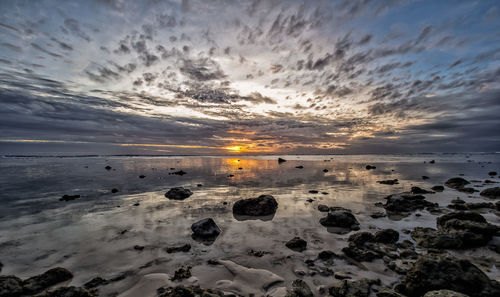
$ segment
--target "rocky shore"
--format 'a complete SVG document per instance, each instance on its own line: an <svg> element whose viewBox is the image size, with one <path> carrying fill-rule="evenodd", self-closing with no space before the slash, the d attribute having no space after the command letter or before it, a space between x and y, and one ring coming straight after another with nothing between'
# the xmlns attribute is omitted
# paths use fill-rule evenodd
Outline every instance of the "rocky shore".
<svg viewBox="0 0 500 297"><path fill-rule="evenodd" d="M402 178L380 179L376 177L370 182L384 188L389 195L377 197L371 204L367 214L321 198L330 194L319 187L314 190L304 190L303 204L313 212L315 219L301 225L304 230L281 230L287 234L273 244L274 250L251 250L252 242L248 242L248 246L238 246L241 255L236 259L225 257L222 249L235 248L216 244L233 225L265 229L274 220L279 219L279 212L290 207L272 191L248 198L244 196L234 201L219 201L215 210L232 215L232 220L219 216L200 207L198 217L185 228L190 235L177 238L161 248L167 256L143 265L135 271L128 271L106 278L99 276L74 282L77 273L61 267L50 268L40 275L23 277L7 274L0 275L0 297L44 296L63 297L114 296L121 297L250 296L295 297L330 296L377 297L441 297L452 296L461 297L500 296L500 281L485 272L485 265L479 265L476 258L468 258L471 254L487 251L500 263L500 227L487 219L500 214L500 188L491 185L497 183L496 172L490 171L488 180L478 182L461 177L451 177L441 184L436 182L408 186ZM184 211L191 211L190 201L198 199L203 185L194 182L190 187L174 187L164 190L162 199L168 203L165 207L180 205ZM308 167L280 158L276 161L281 168L304 172ZM67 205L85 200L85 195L67 193L57 200ZM158 253L154 245L134 244L132 249L139 256L143 253ZM382 166L369 164L359 168L367 174L377 174ZM374 225L378 220L386 222L386 226L402 221L405 228L381 228ZM327 232L334 240L327 244L317 234L310 234L313 229ZM127 279L133 281L128 287L112 292L106 290ZM439 203L433 198L442 193L458 197ZM288 270L282 274L268 270L270 264ZM118 238L134 232L132 227L119 231ZM335 170L323 168L314 174L330 175ZM161 271L162 263L170 263L177 268ZM264 263L272 261L266 268L252 268L254 263ZM181 170L170 173L178 178L190 173ZM147 180L152 176L140 174L138 179ZM111 172L116 167L107 165L104 170ZM201 254L210 255L204 260L197 259ZM426 215L427 221L418 221L421 215ZM227 173L227 180L238 177ZM0 264L0 272L9 264ZM121 188L112 192L118 195L122 192ZM256 240L273 240L268 237ZM133 206L143 205L137 202Z"/></svg>

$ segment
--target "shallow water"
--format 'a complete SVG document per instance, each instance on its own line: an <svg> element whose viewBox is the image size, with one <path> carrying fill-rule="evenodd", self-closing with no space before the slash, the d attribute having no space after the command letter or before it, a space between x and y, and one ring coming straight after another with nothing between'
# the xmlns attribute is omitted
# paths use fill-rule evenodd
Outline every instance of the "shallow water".
<svg viewBox="0 0 500 297"><path fill-rule="evenodd" d="M362 231L390 227L400 232L400 240L412 238L400 231L418 226L435 227L435 215L422 210L404 218L370 218L371 213L384 210L373 205L377 202L383 202L386 195L407 191L414 185L428 189L460 174L469 180L500 180L488 176L489 171L500 171L500 154L430 154L425 155L283 156L288 162L278 164L276 156L234 157L86 157L64 158L0 158L0 261L5 265L1 273L29 277L56 266L68 267L75 275L71 285L81 285L96 276L111 278L128 271L124 280L101 288L102 295L125 291L144 275L152 273L171 274L182 265L192 266L193 280L203 287L213 287L216 281L235 277L222 267L206 265L209 259L228 259L245 267L269 270L285 279L283 286L290 286L297 270L309 270L303 260L314 259L321 250L331 250L340 255L349 234L335 234L318 223L325 214L317 210L318 204L350 208L359 220ZM277 212L271 220L237 220L230 209L237 199L256 197L262 194L274 195L279 204ZM337 260L331 268L336 272L352 272L354 279L362 277L379 277L386 286L392 286L400 276L385 268L381 261L365 263L364 268ZM500 279L497 267L500 263L499 255L485 248L453 253L472 260L492 278ZM211 246L192 240L190 227L193 222L206 217L212 217L223 231ZM489 201L476 194L470 195L447 189L441 193L426 195L427 199L444 207L458 196L467 201ZM194 194L184 201L167 200L164 195L169 187L181 186L191 189ZM296 235L308 241L308 249L301 253L287 249L284 244ZM314 288L339 282L331 276L325 277L317 275L302 277ZM164 248L189 242L193 247L189 253L167 254ZM500 224L498 215L491 211L483 211L483 215L493 224ZM58 201L63 194L79 194L82 198L72 201ZM399 178L399 185L382 185L376 181ZM259 258L247 254L251 250L270 252ZM183 176L168 174L181 169L188 173ZM366 164L376 165L376 170L365 170ZM134 250L134 245L146 246L142 251ZM119 193L111 194L111 188L119 188ZM320 194L310 194L308 190L318 190ZM423 181L422 175L431 177ZM480 190L482 182L475 184ZM435 164L427 163L434 158Z"/></svg>

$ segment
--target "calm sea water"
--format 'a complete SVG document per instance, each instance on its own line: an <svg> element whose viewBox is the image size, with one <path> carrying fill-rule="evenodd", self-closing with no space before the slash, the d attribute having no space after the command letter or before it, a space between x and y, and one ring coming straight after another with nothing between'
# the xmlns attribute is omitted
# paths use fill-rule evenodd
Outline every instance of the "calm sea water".
<svg viewBox="0 0 500 297"><path fill-rule="evenodd" d="M229 259L247 267L267 269L289 280L296 279L295 270L306 269L303 260L316 257L319 251L327 249L340 253L348 234L331 233L319 224L319 219L325 215L317 210L318 203L352 209L364 230L390 227L400 231L418 226L435 227L436 216L424 211L396 220L389 218L371 219L370 213L382 210L373 205L377 202L383 202L386 195L409 190L414 185L426 188L442 184L449 178L463 174L465 179L481 181L487 179L500 180L488 176L489 171L500 171L500 154L430 154L426 155L284 156L288 161L278 165L277 156L227 157L128 157L0 158L0 261L5 265L1 274L15 274L22 277L31 276L54 266L64 266L76 274L72 284L79 285L96 276L109 277L128 271L128 276L122 281L105 288L106 293L122 291L144 274L155 272L171 273L181 265L190 265L200 284L208 286L225 274L215 272L205 263L208 259L219 258ZM232 204L239 199L259 196L261 194L273 195L279 204L277 213L271 221L252 220L238 221L231 213ZM212 217L224 232L208 247L191 239L191 223L206 217ZM338 271L354 272L359 276L374 274L388 284L396 281L398 276L375 265L364 270L339 263ZM427 199L445 206L454 198L460 197L468 201L487 201L476 194L470 196L447 188L443 193L427 195ZM176 185L191 189L194 194L184 201L171 201L164 197L165 192ZM308 241L308 249L302 254L284 248L284 243L297 235ZM189 242L193 247L190 253L166 254L165 247ZM318 276L307 281L317 285L332 283L331 278ZM484 270L497 279L496 266L500 261L498 257ZM491 223L500 224L499 217L490 211L483 214ZM60 196L79 194L81 199L67 202L59 201ZM376 181L399 178L400 185L381 185ZM260 258L247 255L251 249L270 252ZM181 169L187 173L182 176L170 174ZM376 165L376 170L365 170L367 164ZM134 245L146 246L142 251L133 250ZM318 190L321 194L310 194L308 190ZM402 239L410 239L408 235L401 233ZM484 258L487 252L483 250L479 256ZM111 193L112 188L119 189L118 193ZM483 183L477 182L478 190ZM104 169L108 164L112 170Z"/></svg>

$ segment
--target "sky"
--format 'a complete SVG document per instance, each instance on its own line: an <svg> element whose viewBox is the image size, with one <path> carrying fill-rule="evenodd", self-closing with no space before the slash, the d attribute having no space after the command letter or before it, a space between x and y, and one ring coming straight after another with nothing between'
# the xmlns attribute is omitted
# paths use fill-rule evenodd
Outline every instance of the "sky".
<svg viewBox="0 0 500 297"><path fill-rule="evenodd" d="M167 155L189 154L333 154L456 152L500 152L500 5L499 1L371 0L322 1L267 0L241 1L218 0L138 1L115 0L18 1L0 0L0 155L158 154Z"/></svg>

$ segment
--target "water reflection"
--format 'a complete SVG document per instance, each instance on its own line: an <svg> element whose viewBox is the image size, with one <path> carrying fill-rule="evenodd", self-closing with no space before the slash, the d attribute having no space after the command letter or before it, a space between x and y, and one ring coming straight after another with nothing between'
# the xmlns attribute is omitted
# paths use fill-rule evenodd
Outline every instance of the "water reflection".
<svg viewBox="0 0 500 297"><path fill-rule="evenodd" d="M384 217L374 219L369 215L385 210L375 206L375 202L385 202L384 196L409 190L413 185L428 189L463 171L470 180L485 180L489 171L498 171L500 156L477 156L473 159L493 161L491 165L470 162L462 155L434 157L436 164L423 163L429 156L336 156L330 161L331 156L283 156L288 162L278 163L277 157L238 157L128 158L78 158L2 159L0 163L0 182L2 207L0 211L0 258L5 265L3 273L30 276L56 264L78 272L74 281L84 283L98 274L114 276L118 272L137 269L154 260L165 258L159 265L138 271L172 271L185 263L195 266L212 258L236 259L247 265L270 270L292 280L296 278L291 269L304 263L297 257L288 258L290 251L283 248L285 242L297 236L308 241L307 257L316 257L319 251L328 249L340 254L350 232L322 227L318 221L326 215L317 210L318 204L349 208L359 221L361 230L391 227L401 232L403 239L410 239L402 230L416 226L435 227L435 215L422 211L404 218ZM240 199L257 197L268 193L276 198L278 205L276 213L268 217L241 217L233 214L232 206ZM222 231L215 241L201 242L192 237L191 224L206 217L212 217ZM464 200L471 199L466 194L447 189L441 193L427 195L427 199L445 206L458 195ZM164 195L170 188L179 186L190 189L194 194L183 201L167 200ZM163 248L186 243L192 244L192 252L169 256ZM249 250L265 252L262 261L247 255ZM82 195L79 199L62 203L59 198L64 195ZM377 180L399 179L399 185L382 185ZM169 174L172 168L188 172L182 176ZM366 163L375 165L377 170L365 170ZM133 249L134 245L146 246L142 252ZM498 223L498 217L489 216L491 223ZM285 267L271 263L293 262ZM109 192L112 188L120 189L116 195ZM421 180L422 175L430 176L429 180ZM104 170L107 165L116 170ZM296 169L300 164L304 169Z"/></svg>

